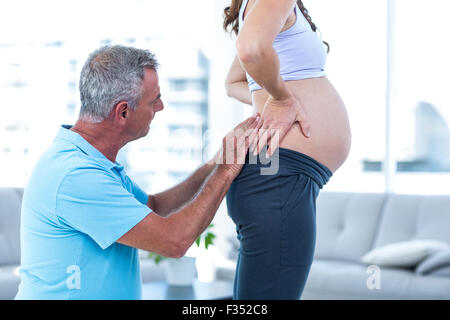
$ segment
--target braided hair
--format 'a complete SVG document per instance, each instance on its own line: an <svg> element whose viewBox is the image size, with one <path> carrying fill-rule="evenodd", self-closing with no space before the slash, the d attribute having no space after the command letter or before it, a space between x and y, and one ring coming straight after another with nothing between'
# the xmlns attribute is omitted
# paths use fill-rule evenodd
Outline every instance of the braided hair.
<svg viewBox="0 0 450 320"><path fill-rule="evenodd" d="M314 32L318 32L316 30L318 29L312 20L307 9L305 7L302 1L301 0L297 0L297 4L303 15L309 23L311 27L311 28ZM324 41L323 42L327 47L327 53L329 53L330 49L330 47L328 43Z"/></svg>

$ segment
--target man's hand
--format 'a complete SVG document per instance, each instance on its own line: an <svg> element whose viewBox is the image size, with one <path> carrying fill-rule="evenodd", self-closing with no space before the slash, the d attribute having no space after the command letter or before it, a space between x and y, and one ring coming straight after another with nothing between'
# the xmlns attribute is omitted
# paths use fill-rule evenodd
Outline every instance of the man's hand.
<svg viewBox="0 0 450 320"><path fill-rule="evenodd" d="M163 218L159 213L155 214L149 214L117 241L122 244L153 252L170 257L182 257L188 249L205 229L209 226L234 179L239 173L243 166L249 145L248 136L256 127L256 118L258 114L237 125L223 140L223 146L214 158L216 162L211 170L209 162L207 167L203 167L202 172L193 176L200 178L189 179L187 183L183 184L169 191L157 195L158 210L172 211L173 202L182 203L177 196L187 190L196 189L201 183L202 186L193 198L170 214L165 214Z"/></svg>
<svg viewBox="0 0 450 320"><path fill-rule="evenodd" d="M233 180L240 172L245 162L245 160L250 143L249 138L251 134L255 135L256 126L261 115L256 114L242 122L232 130L224 137L221 149L218 151L213 159L218 165L218 170L222 170L226 172L229 177Z"/></svg>
<svg viewBox="0 0 450 320"><path fill-rule="evenodd" d="M263 148L270 143L267 153L268 157L274 153L282 140L294 123L298 121L300 125L303 134L306 138L310 138L310 129L305 111L297 99L292 94L285 99L281 100L277 100L270 96L265 104L262 115L257 126L256 134L250 137L251 149L255 156L260 153Z"/></svg>

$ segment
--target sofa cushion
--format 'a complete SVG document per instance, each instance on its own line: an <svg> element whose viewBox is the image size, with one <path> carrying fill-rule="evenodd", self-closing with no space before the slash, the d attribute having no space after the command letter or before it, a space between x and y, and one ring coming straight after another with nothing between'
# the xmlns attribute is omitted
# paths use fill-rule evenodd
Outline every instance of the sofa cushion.
<svg viewBox="0 0 450 320"><path fill-rule="evenodd" d="M441 269L446 267L450 268L450 249L445 249L447 250L442 250L435 253L431 255L426 259L420 263L417 267L415 271L418 274L427 274L432 272L436 270L437 269Z"/></svg>
<svg viewBox="0 0 450 320"><path fill-rule="evenodd" d="M340 259L357 262L366 253L371 250L375 237L385 197L385 194L368 194L346 193L323 192L318 195L316 212L317 230L315 254L314 258L323 258Z"/></svg>
<svg viewBox="0 0 450 320"><path fill-rule="evenodd" d="M443 241L450 243L450 234L449 230L450 220L450 196L409 195L389 194L387 197L386 205L380 221L380 226L376 238L374 247L379 247L387 244L418 239L433 239Z"/></svg>
<svg viewBox="0 0 450 320"><path fill-rule="evenodd" d="M383 267L379 268L379 288L369 289L368 279L375 274L369 272L369 268L362 264L329 259L318 259L313 262L301 299L338 299L342 300L351 299L384 299L388 300L407 299L450 299L450 278L419 276L412 270L388 267Z"/></svg>
<svg viewBox="0 0 450 320"><path fill-rule="evenodd" d="M0 188L0 265L9 264L19 264L20 260L20 222L21 204L23 189L7 188Z"/></svg>
<svg viewBox="0 0 450 320"><path fill-rule="evenodd" d="M414 267L420 262L429 256L436 252L450 247L447 242L432 240L414 240L410 241L407 241L390 244L373 249L361 258L361 262L367 264L374 264L380 266Z"/></svg>
<svg viewBox="0 0 450 320"><path fill-rule="evenodd" d="M427 277L445 277L450 278L450 266L444 266L433 270L426 274Z"/></svg>

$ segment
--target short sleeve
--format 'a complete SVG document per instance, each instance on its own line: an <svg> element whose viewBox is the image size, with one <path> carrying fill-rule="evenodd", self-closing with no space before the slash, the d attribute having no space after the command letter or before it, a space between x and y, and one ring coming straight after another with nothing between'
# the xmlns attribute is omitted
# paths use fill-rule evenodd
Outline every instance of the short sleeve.
<svg viewBox="0 0 450 320"><path fill-rule="evenodd" d="M126 182L128 184L131 186L131 191L132 193L139 202L145 205L147 205L148 201L148 194L144 191L133 181L127 176L125 176Z"/></svg>
<svg viewBox="0 0 450 320"><path fill-rule="evenodd" d="M151 213L151 209L144 204L144 192L133 182L133 193L129 192L122 184L120 178L104 169L95 167L75 170L67 174L61 183L56 198L55 214L60 221L79 231L88 235L103 249L107 248L137 224L146 216Z"/></svg>

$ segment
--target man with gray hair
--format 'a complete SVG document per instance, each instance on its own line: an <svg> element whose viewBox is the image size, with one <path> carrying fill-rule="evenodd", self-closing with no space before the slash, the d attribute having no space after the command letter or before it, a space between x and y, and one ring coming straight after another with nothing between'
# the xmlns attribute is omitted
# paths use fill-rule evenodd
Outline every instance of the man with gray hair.
<svg viewBox="0 0 450 320"><path fill-rule="evenodd" d="M214 158L199 168L182 183L166 191L149 196L125 174L123 167L115 161L118 151L129 142L146 136L156 113L164 109L158 82L157 62L152 52L124 46L105 46L92 53L83 67L80 78L81 109L78 121L72 126L62 125L53 144L41 157L35 167L24 193L21 221L21 281L16 299L141 299L141 281L137 248L157 253L169 257L181 257L210 223L233 180L242 168L248 148L248 134L255 128L258 118L252 117L241 123L224 138L222 147ZM229 161L229 153L233 154L231 163L222 163L223 157Z"/></svg>

